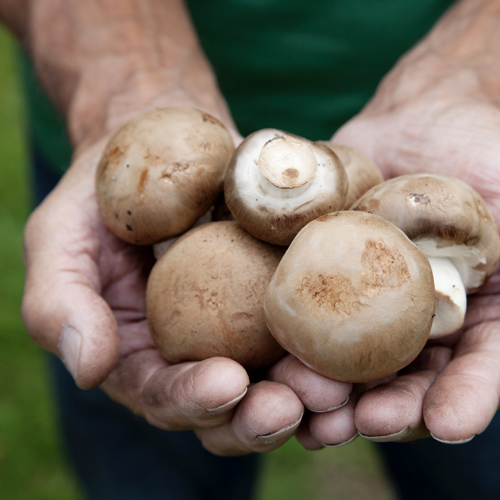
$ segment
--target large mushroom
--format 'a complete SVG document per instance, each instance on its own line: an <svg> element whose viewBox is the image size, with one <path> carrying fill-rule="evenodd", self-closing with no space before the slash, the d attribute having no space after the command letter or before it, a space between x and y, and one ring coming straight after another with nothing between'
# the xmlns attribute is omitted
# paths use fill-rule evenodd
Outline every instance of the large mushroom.
<svg viewBox="0 0 500 500"><path fill-rule="evenodd" d="M272 333L281 345L318 373L338 381L359 383L376 380L392 374L410 363L423 348L431 328L434 312L434 292L431 268L424 254L395 226L381 217L361 212L343 211L323 216L309 223L294 239L280 263L271 281L264 300L264 307L267 323Z"/></svg>
<svg viewBox="0 0 500 500"><path fill-rule="evenodd" d="M376 214L390 221L406 233L411 240L426 254L432 267L436 293L436 315L430 337L437 338L455 332L462 326L466 310L466 295L478 290L498 266L500 255L500 239L498 229L482 197L468 184L451 176L421 173L397 177L377 185L362 196L351 208L355 210Z"/></svg>
<svg viewBox="0 0 500 500"><path fill-rule="evenodd" d="M348 186L347 174L339 158L331 149L298 136L275 129L262 129L248 136L237 148L231 160L224 185L225 199L228 207L235 218L246 230L258 238L276 245L288 245L303 226L323 214L344 209Z"/></svg>
<svg viewBox="0 0 500 500"><path fill-rule="evenodd" d="M265 322L263 310L263 297L284 250L254 238L235 221L222 221L209 223L190 230L182 236L161 256L152 269L147 286L147 319L153 340L164 357L172 362L200 360L215 356L230 357L249 369L262 368L271 364L285 353L272 336Z"/></svg>
<svg viewBox="0 0 500 500"><path fill-rule="evenodd" d="M166 108L147 112L127 122L109 141L98 166L96 177L96 189L97 199L105 224L116 237L133 244L152 244L181 234L193 225L210 207L222 191L225 173L234 148L232 138L223 124L206 113L191 108Z"/></svg>

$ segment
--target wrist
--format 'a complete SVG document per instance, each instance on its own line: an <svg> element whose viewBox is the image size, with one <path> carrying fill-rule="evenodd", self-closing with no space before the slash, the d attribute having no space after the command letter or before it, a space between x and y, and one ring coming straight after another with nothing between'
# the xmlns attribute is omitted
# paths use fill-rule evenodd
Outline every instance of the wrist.
<svg viewBox="0 0 500 500"><path fill-rule="evenodd" d="M70 135L76 151L83 149L104 137L108 137L130 119L146 111L166 107L186 107L197 108L214 116L226 125L231 132L235 129L226 104L218 89L210 67L203 68L203 61L196 61L204 56L194 56L191 62L187 57L185 64L175 68L150 68L144 65L139 65L124 71L124 76L118 78L114 76L101 87L83 82L76 90L67 116ZM84 72L90 81L96 72L90 69Z"/></svg>
<svg viewBox="0 0 500 500"><path fill-rule="evenodd" d="M215 78L199 44L183 0L89 0L83 3L78 0L41 0L30 4L29 26L26 31L27 47L33 58L39 78L51 98L65 115L72 145L78 151L112 133L131 117L155 107L176 106L197 107L208 113L213 114L228 126L232 125L226 105L218 90Z"/></svg>
<svg viewBox="0 0 500 500"><path fill-rule="evenodd" d="M444 102L461 96L479 101L494 102L498 101L498 83L500 79L500 0L465 0L458 3L443 16L430 33L402 58L385 78L377 90L375 97L363 111L364 116L376 115L432 94L435 100Z"/></svg>
<svg viewBox="0 0 500 500"><path fill-rule="evenodd" d="M442 61L443 66L467 66L477 69L494 69L497 73L500 68L500 0L462 0L449 10L434 27L430 32L406 57L409 61L418 59L431 54Z"/></svg>

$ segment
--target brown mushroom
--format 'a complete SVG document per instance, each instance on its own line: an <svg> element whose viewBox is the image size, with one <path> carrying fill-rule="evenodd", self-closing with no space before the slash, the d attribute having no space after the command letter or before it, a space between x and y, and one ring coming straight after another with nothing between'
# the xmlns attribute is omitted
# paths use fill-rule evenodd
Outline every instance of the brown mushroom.
<svg viewBox="0 0 500 500"><path fill-rule="evenodd" d="M149 277L147 289L147 318L152 337L161 354L171 362L199 360L215 356L230 357L249 369L257 369L270 365L283 355L284 351L274 339L265 323L262 303L265 292L284 250L261 241L250 235L236 221L223 221L211 223L192 229L179 238L156 262Z"/></svg>
<svg viewBox="0 0 500 500"><path fill-rule="evenodd" d="M368 382L391 375L411 362L423 348L431 328L434 311L434 293L431 268L425 256L406 236L403 232L381 217L360 212L344 211L325 215L311 222L296 236L277 268L264 299L264 307L267 323L273 335L282 346L315 371L327 377L344 382Z"/></svg>
<svg viewBox="0 0 500 500"><path fill-rule="evenodd" d="M317 143L328 147L338 155L347 173L349 187L345 207L348 208L367 191L384 180L383 176L377 165L366 155L357 149L341 144L328 141L318 141Z"/></svg>
<svg viewBox="0 0 500 500"><path fill-rule="evenodd" d="M99 163L96 175L96 188L97 200L105 223L111 232L120 239L135 244L151 244L170 238L185 231L208 210L222 190L226 169L234 148L232 139L228 131L218 120L198 110L186 108L167 108L147 112L133 119L120 128L110 140Z"/></svg>
<svg viewBox="0 0 500 500"><path fill-rule="evenodd" d="M433 270L436 293L436 316L430 336L436 338L455 332L463 325L466 308L466 295L478 290L498 266L500 255L500 239L498 229L483 199L474 189L464 182L451 176L421 173L401 176L384 182L372 188L353 205L351 209L376 214L390 221L402 230L424 253L428 258Z"/></svg>
<svg viewBox="0 0 500 500"><path fill-rule="evenodd" d="M339 158L331 149L308 140L276 129L262 129L248 136L237 148L230 162L224 186L225 198L228 207L235 218L246 230L258 238L276 245L288 245L301 228L310 221L326 213L344 209L348 186L347 176Z"/></svg>

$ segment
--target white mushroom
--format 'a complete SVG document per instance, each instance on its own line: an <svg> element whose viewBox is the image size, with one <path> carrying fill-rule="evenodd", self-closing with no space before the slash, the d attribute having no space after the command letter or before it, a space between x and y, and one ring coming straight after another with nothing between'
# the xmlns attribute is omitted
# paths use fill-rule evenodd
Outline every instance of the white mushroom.
<svg viewBox="0 0 500 500"><path fill-rule="evenodd" d="M310 221L324 214L344 208L348 185L347 176L340 160L336 154L325 146L319 145L300 137L275 129L263 129L252 134L245 139L236 150L229 165L224 188L226 203L236 220L249 232L258 238L271 243L281 245L288 245L300 229Z"/></svg>
<svg viewBox="0 0 500 500"><path fill-rule="evenodd" d="M500 239L498 229L482 197L469 185L454 177L434 174L412 174L391 179L372 188L353 205L351 209L376 214L390 221L406 233L411 240L426 254L432 267L436 292L436 316L430 337L435 338L455 332L463 325L466 309L466 295L475 292L497 268L500 257Z"/></svg>

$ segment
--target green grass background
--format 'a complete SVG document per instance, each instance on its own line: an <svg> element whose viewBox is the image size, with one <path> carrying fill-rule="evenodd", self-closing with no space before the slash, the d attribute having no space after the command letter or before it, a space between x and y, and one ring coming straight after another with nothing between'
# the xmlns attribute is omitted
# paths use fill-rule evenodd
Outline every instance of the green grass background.
<svg viewBox="0 0 500 500"><path fill-rule="evenodd" d="M64 454L62 444L58 437L56 420L42 352L29 339L23 327L19 312L23 285L22 244L22 232L29 208L27 153L23 139L23 104L20 97L13 53L14 43L8 33L0 29L0 287L0 500L83 500L83 496ZM293 438L282 448L267 455L258 493L258 500L349 499L391 500L395 498L372 444L359 438L349 446L312 453L304 451Z"/></svg>

